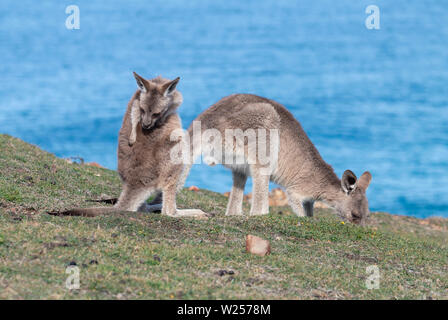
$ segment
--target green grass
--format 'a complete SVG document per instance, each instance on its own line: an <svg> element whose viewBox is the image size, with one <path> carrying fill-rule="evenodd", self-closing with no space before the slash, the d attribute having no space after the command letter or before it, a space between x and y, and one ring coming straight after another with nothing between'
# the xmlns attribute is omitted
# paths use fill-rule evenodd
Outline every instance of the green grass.
<svg viewBox="0 0 448 320"><path fill-rule="evenodd" d="M419 219L374 212L368 228L342 223L327 210L317 210L315 218L296 218L287 207L273 208L267 217L224 217L227 198L219 194L203 190L196 192L184 190L178 195L178 207L198 208L216 215L206 220L169 218L159 214L121 213L93 218L49 216L44 212L80 206L92 206L88 199L118 196L121 185L116 172L67 162L11 136L0 135L0 298L49 299L276 299L448 299L448 220L443 218ZM249 233L271 240L272 254L263 258L245 253L245 237ZM80 290L65 289L66 269L69 264L76 264L80 271ZM380 272L380 289L366 289L366 267L377 265ZM233 270L234 274L218 275L219 270Z"/></svg>

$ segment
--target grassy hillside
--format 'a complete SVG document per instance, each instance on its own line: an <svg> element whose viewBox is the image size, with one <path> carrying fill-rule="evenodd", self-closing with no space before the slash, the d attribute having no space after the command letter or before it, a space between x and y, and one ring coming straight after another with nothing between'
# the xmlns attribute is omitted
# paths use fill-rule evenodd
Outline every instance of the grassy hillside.
<svg viewBox="0 0 448 320"><path fill-rule="evenodd" d="M183 190L178 197L178 207L198 208L216 215L205 220L165 218L159 214L121 213L93 218L49 216L46 211L81 206L93 206L86 200L119 196L120 182L116 172L99 168L69 163L11 136L0 135L0 298L51 299L133 299L146 298L169 299L214 299L218 298L243 299L404 299L437 299L448 298L448 220L439 218L419 219L374 212L369 226L365 228L338 221L329 211L317 210L315 218L296 218L287 207L271 209L270 216L249 218L224 217L226 197L212 192ZM253 256L244 252L246 234L253 234L271 241L272 254L264 257ZM65 289L66 267L71 264L80 268L80 290ZM370 290L366 288L366 267L377 265L380 272L380 288Z"/></svg>

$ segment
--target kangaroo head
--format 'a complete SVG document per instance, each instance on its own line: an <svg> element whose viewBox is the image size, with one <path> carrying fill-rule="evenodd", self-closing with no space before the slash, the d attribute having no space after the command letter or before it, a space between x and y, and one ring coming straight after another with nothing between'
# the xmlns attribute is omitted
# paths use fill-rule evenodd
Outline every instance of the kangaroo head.
<svg viewBox="0 0 448 320"><path fill-rule="evenodd" d="M368 201L366 195L366 190L368 187L372 177L368 171L364 172L358 180L356 176L352 171L346 170L343 175L341 181L341 186L343 194L342 198L336 209L342 218L357 224L364 224L366 221L370 213L368 205Z"/></svg>
<svg viewBox="0 0 448 320"><path fill-rule="evenodd" d="M170 80L159 77L149 80L145 79L134 72L134 76L140 91L139 102L140 119L139 119L143 129L148 130L160 123L169 115L175 112L182 102L183 101L181 93L176 90L176 87L180 79L178 76L175 80Z"/></svg>

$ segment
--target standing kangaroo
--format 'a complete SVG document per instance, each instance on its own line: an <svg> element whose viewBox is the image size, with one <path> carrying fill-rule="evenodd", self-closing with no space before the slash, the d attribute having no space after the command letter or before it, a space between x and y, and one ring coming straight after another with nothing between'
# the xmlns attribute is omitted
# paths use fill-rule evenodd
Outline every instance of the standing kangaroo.
<svg viewBox="0 0 448 320"><path fill-rule="evenodd" d="M69 215L94 216L112 211L148 211L146 201L152 193L158 191L162 191L162 214L173 216L204 216L204 212L194 209L180 210L176 209L176 196L178 181L185 165L173 163L170 158L170 150L180 141L175 141L170 138L173 131L182 129L180 118L176 112L183 100L180 92L175 89L179 79L169 80L159 77L147 80L134 73L138 88L132 97L128 105L119 134L118 143L118 171L123 183L122 191L117 202L113 208L98 208L74 209L58 214Z"/></svg>
<svg viewBox="0 0 448 320"><path fill-rule="evenodd" d="M224 138L226 129L240 129L244 131L251 129L266 129L266 131L277 129L279 134L278 156L276 164L266 174L266 166L257 161L249 162L248 139L244 140L244 149L240 149L240 155L247 161L243 164L226 164L222 157L211 162L220 163L232 170L233 184L226 211L226 215L242 215L242 205L244 189L248 175L252 175L253 183L253 194L250 215L258 215L269 214L269 182L274 181L285 188L290 205L298 216L313 216L313 202L320 199L336 210L340 217L357 224L364 224L369 214L368 201L366 197L366 190L371 180L371 174L365 171L358 180L352 171L346 169L340 181L331 167L325 162L298 122L286 108L277 102L258 96L247 94L235 94L222 99L199 115L195 121L200 121L201 133L209 129L218 130ZM188 130L190 137L191 149L200 142L201 137L195 136L193 123ZM232 141L223 141L223 155L236 152ZM188 174L191 164L184 170L184 175ZM256 153L258 157L260 151L257 147ZM193 153L193 159L200 154ZM208 153L205 157L211 158Z"/></svg>

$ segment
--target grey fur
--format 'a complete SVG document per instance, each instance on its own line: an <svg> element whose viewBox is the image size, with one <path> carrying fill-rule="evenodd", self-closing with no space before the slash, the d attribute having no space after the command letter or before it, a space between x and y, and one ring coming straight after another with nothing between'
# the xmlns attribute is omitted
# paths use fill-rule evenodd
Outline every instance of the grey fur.
<svg viewBox="0 0 448 320"><path fill-rule="evenodd" d="M298 216L313 216L313 202L320 199L335 209L342 218L355 223L364 224L369 214L368 202L365 192L371 180L371 173L365 172L358 181L351 171L345 171L342 181L336 176L332 167L325 162L298 122L286 108L277 102L258 96L247 94L235 94L222 99L199 115L194 121L201 121L201 130L217 129L224 138L226 129L239 128L244 131L250 128L278 129L280 137L279 154L278 161L270 176L261 174L262 167L259 163L235 166L223 164L231 169L234 181L227 208L226 215L241 215L244 188L248 174L253 177L253 193L250 215L266 214L269 212L268 197L269 181L273 181L285 188L291 207ZM193 140L193 129L192 124L188 130L192 144L199 142ZM187 166L180 181L184 181L191 166ZM244 156L248 155L246 147ZM232 150L224 150L224 152L232 152ZM199 156L195 153L193 157Z"/></svg>
<svg viewBox="0 0 448 320"><path fill-rule="evenodd" d="M173 216L205 216L204 212L195 209L181 210L176 209L176 192L179 184L178 180L182 176L183 164L174 164L170 158L170 151L179 141L172 141L170 137L173 130L182 128L180 119L176 111L182 103L182 95L176 88L179 78L171 81L160 77L148 80L134 73L139 88L132 97L128 105L119 134L118 143L118 171L123 183L122 191L117 202L113 208L98 208L76 209L65 212L66 215L75 215L92 216L117 210L128 211L147 210L148 206L144 203L153 192L162 192L162 204L161 208L162 214Z"/></svg>

